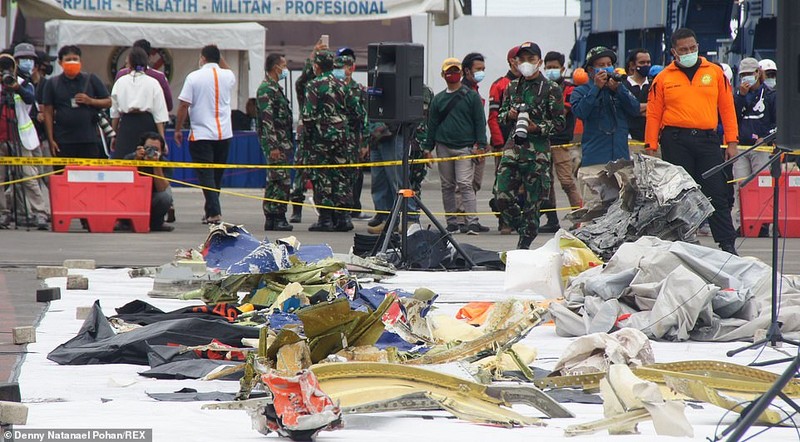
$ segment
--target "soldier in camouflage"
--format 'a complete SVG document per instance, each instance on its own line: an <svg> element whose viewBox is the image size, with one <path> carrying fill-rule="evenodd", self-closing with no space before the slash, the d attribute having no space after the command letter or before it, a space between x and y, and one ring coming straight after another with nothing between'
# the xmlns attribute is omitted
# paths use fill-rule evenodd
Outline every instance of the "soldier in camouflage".
<svg viewBox="0 0 800 442"><path fill-rule="evenodd" d="M305 160L310 164L322 164L341 165L349 163L353 155L349 152L347 120L350 110L347 104L347 96L344 83L333 76L333 68L334 54L324 49L315 54L313 67L316 77L307 84L305 98L301 112L308 151L304 153ZM349 208L352 204L352 186L346 177L347 167L339 168L319 168L307 169L313 186L315 204L328 207ZM309 228L310 231L334 231L334 210L330 208L318 208L319 216L318 221Z"/></svg>
<svg viewBox="0 0 800 442"><path fill-rule="evenodd" d="M347 119L348 137L347 145L348 163L354 163L366 160L369 154L369 130L365 105L366 101L366 89L351 77L355 69L355 55L353 50L349 48L341 48L337 52L334 62L333 76L345 83L346 100L348 111ZM352 204L348 207L361 210L360 198L363 181L363 171L359 168L347 168L342 171L352 190ZM351 218L352 212L340 212L335 225L335 231L349 231L353 229Z"/></svg>
<svg viewBox="0 0 800 442"><path fill-rule="evenodd" d="M508 86L497 120L515 123L515 129L504 146L494 190L498 208L505 223L520 233L517 249L528 249L538 232L541 203L548 197L551 181L549 173L551 158L548 137L562 129L565 123L563 97L558 84L545 78L540 71L542 66L541 51L536 43L527 42L520 45L516 60L521 77L512 81ZM525 200L521 207L517 200L517 191L521 184L526 190Z"/></svg>
<svg viewBox="0 0 800 442"><path fill-rule="evenodd" d="M420 159L432 157L428 151L423 150L422 145L427 136L427 127L428 109L434 95L432 89L426 85L423 90L423 118L416 127L411 141L410 152L410 159ZM427 174L427 170L430 166L430 163L412 163L409 167L409 179L410 187L417 195L421 195L422 183Z"/></svg>
<svg viewBox="0 0 800 442"><path fill-rule="evenodd" d="M257 103L259 114L259 120L258 131L260 144L266 158L267 164L274 165L287 165L292 153L292 113L289 103L278 80L284 80L288 74L287 62L283 54L270 54L267 58L265 67L266 77L258 89L257 94ZM289 169L268 169L264 197L269 199L285 201L289 198L291 179ZM265 230L291 231L294 227L286 221L286 204L269 201L264 201L262 206L265 217Z"/></svg>

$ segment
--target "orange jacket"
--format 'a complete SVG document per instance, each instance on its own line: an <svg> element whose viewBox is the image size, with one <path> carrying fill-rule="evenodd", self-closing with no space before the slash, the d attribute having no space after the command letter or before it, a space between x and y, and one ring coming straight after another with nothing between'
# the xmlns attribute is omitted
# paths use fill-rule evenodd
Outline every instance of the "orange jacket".
<svg viewBox="0 0 800 442"><path fill-rule="evenodd" d="M650 88L648 97L646 122L645 143L654 149L658 144L660 131L665 126L706 130L716 130L719 117L722 121L725 143L737 142L738 136L737 118L734 106L731 87L719 66L700 56L701 64L690 83L686 75L673 62L657 75Z"/></svg>

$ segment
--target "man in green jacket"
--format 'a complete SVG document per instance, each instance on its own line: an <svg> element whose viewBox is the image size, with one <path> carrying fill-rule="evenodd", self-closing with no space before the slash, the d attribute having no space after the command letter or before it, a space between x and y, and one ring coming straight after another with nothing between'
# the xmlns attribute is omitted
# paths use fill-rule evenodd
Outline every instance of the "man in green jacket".
<svg viewBox="0 0 800 442"><path fill-rule="evenodd" d="M486 119L481 98L477 93L461 84L462 69L459 60L450 57L443 62L441 74L447 84L447 89L434 97L429 109L427 138L421 147L430 152L435 146L437 158L448 158L464 156L484 152L487 145L485 123ZM447 213L447 231L458 232L456 194L459 194L466 214L467 228L466 233L477 235L482 229L475 214L477 210L475 191L473 187L474 163L472 159L439 162L438 166L442 185L442 195L444 208Z"/></svg>

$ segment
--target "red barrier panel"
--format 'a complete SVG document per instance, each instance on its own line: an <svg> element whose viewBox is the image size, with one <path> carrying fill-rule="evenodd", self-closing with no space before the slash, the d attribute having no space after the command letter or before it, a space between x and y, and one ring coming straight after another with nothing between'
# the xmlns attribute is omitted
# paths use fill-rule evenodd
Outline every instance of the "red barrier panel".
<svg viewBox="0 0 800 442"><path fill-rule="evenodd" d="M772 224L773 199L772 178L768 172L762 172L757 178L743 188L739 189L741 209L741 218L742 234L746 237L758 237L762 224ZM780 234L785 237L792 238L800 237L800 172L794 171L787 173L783 173L779 180L779 221L778 226Z"/></svg>
<svg viewBox="0 0 800 442"><path fill-rule="evenodd" d="M138 175L135 167L122 167L66 166L64 173L50 177L50 192L52 212L52 225L55 232L68 232L71 221L76 218L86 220L90 232L113 232L117 220L129 220L133 227L134 232L149 232L152 178Z"/></svg>

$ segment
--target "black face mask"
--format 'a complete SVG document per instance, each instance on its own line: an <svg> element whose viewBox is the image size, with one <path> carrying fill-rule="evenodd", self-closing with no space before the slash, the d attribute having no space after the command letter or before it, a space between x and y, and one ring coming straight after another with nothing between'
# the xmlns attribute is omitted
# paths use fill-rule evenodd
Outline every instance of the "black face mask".
<svg viewBox="0 0 800 442"><path fill-rule="evenodd" d="M644 77L648 77L651 66L652 65L646 65L642 66L637 66L636 69L640 76Z"/></svg>

